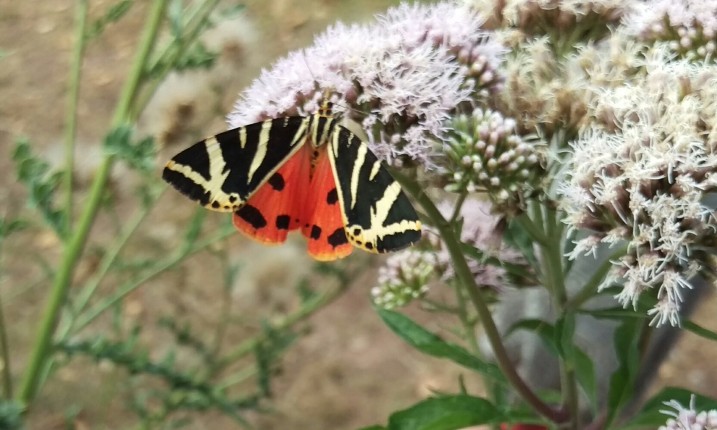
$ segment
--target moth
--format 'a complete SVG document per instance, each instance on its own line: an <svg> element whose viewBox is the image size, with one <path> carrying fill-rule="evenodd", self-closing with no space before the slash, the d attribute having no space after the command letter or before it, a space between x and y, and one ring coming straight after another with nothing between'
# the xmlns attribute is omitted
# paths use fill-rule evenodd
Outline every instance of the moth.
<svg viewBox="0 0 717 430"><path fill-rule="evenodd" d="M331 104L326 101L317 113L307 116L294 116L272 119L228 130L194 144L171 159L163 170L163 179L187 196L209 209L222 212L232 212L234 226L249 237L267 244L282 244L290 231L299 230L308 241L308 253L317 260L328 261L348 256L355 247L374 253L383 253L398 250L417 242L421 236L421 225L416 212L399 184L360 138L343 126L330 114Z"/></svg>

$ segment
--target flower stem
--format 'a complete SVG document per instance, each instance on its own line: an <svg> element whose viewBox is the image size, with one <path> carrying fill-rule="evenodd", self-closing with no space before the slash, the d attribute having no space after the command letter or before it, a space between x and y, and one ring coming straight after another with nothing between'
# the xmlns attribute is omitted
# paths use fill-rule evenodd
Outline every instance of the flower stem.
<svg viewBox="0 0 717 430"><path fill-rule="evenodd" d="M13 392L11 368L9 348L7 337L6 327L2 301L0 296L0 355L2 362L2 399L8 399L12 398Z"/></svg>
<svg viewBox="0 0 717 430"><path fill-rule="evenodd" d="M44 311L28 367L23 378L19 395L19 401L27 406L31 404L37 393L48 362L57 319L69 289L77 262L84 248L88 235L98 211L113 162L113 157L108 155L104 159L95 176L82 214L76 230L72 232L68 244L63 253L59 269L55 275L49 298ZM138 91L147 60L152 49L164 14L167 0L155 0L152 5L133 65L120 97L112 122L112 129L128 121L130 109Z"/></svg>
<svg viewBox="0 0 717 430"><path fill-rule="evenodd" d="M466 290L477 312L498 364L507 379L518 393L535 411L554 422L559 423L565 422L569 417L563 412L552 408L541 400L527 385L517 372L509 357L501 339L500 334L493 320L488 307L471 273L461 249L460 243L451 226L418 184L402 174L392 169L391 173L404 189L409 192L424 210L434 226L439 232L448 250L454 265L454 269L458 280Z"/></svg>
<svg viewBox="0 0 717 430"><path fill-rule="evenodd" d="M541 245L541 260L543 279L543 284L550 291L553 298L555 307L559 310L560 314L570 319L572 315L566 315L568 305L569 305L564 272L562 251L563 225L557 218L556 210L545 204L536 204L536 212L539 211L543 214L540 218L543 223L544 236L552 239L550 244ZM570 421L568 429L578 429L579 404L576 375L572 365L566 365L565 360L560 360L561 385L563 396L563 409L569 413Z"/></svg>
<svg viewBox="0 0 717 430"><path fill-rule="evenodd" d="M63 177L65 195L64 222L63 231L64 235L69 235L72 229L73 207L73 190L74 156L77 122L77 113L82 66L86 39L85 35L88 6L88 0L77 0L75 16L75 42L70 77L70 85L68 93L68 100L65 129L65 163Z"/></svg>

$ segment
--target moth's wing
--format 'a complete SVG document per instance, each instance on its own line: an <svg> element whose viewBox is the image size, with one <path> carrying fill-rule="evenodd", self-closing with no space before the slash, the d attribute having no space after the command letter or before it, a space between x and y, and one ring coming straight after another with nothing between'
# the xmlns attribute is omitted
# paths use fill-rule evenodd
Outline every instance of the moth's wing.
<svg viewBox="0 0 717 430"><path fill-rule="evenodd" d="M309 187L309 192L305 195L301 230L308 242L308 253L315 259L321 261L329 261L348 256L353 251L353 246L348 242L344 228L344 222L339 202L335 180L326 146L322 146L316 150L315 155L313 173Z"/></svg>
<svg viewBox="0 0 717 430"><path fill-rule="evenodd" d="M364 142L344 127L337 126L329 142L329 152L345 226L346 236L353 245L370 252L379 253L397 250L408 246L420 240L421 236L421 224L411 203L399 185Z"/></svg>
<svg viewBox="0 0 717 430"><path fill-rule="evenodd" d="M303 225L302 220L304 216L304 204L310 188L311 150L309 146L305 145L293 155L248 199L246 203L233 214L233 223L237 229L255 240L267 244L276 244L284 242L289 231L297 229Z"/></svg>
<svg viewBox="0 0 717 430"><path fill-rule="evenodd" d="M181 152L169 161L163 171L163 179L187 196L210 209L223 212L233 212L239 209L258 188L262 185L294 154L299 150L305 141L309 124L309 117L286 117L256 123L223 132L199 142Z"/></svg>

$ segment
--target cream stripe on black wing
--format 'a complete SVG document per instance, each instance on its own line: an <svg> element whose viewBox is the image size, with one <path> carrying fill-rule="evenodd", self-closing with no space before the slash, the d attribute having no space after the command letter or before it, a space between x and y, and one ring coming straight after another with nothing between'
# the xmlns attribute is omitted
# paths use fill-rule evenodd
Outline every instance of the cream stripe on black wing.
<svg viewBox="0 0 717 430"><path fill-rule="evenodd" d="M190 198L210 209L226 212L233 212L240 208L253 193L270 178L272 174L302 146L306 139L312 117L287 117L257 123L229 130L204 140L182 151L169 161L163 172L163 179Z"/></svg>
<svg viewBox="0 0 717 430"><path fill-rule="evenodd" d="M421 239L421 225L415 210L399 185L377 158L360 139L344 127L337 125L329 143L330 158L339 194L347 238L356 246L371 252L388 252L406 247Z"/></svg>

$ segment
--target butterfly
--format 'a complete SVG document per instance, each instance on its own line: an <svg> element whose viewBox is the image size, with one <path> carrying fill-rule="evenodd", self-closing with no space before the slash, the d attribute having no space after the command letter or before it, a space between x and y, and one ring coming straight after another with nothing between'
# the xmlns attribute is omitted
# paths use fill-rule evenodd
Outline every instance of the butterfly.
<svg viewBox="0 0 717 430"><path fill-rule="evenodd" d="M420 241L421 225L416 212L399 184L360 138L343 126L331 114L331 103L325 102L317 113L307 116L293 116L267 120L228 130L194 144L171 159L163 170L163 179L187 196L209 209L222 212L232 212L234 226L249 237L267 244L282 244L290 231L299 229L308 242L308 253L317 260L328 261L348 256L354 247L376 254L398 250Z"/></svg>

